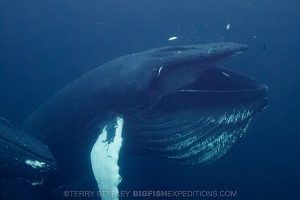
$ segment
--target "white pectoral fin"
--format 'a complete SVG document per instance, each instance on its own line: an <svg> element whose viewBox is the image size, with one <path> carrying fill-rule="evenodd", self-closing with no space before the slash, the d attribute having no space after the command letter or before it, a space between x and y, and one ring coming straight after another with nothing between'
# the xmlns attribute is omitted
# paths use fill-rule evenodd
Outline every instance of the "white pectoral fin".
<svg viewBox="0 0 300 200"><path fill-rule="evenodd" d="M97 182L99 191L106 191L102 193L111 195L104 195L100 197L104 200L117 200L119 195L118 186L121 181L121 177L119 173L119 168L118 164L119 154L122 144L122 131L124 122L122 117L116 117L110 124L105 126L100 132L97 140L93 147L90 155L91 159L92 168L95 178Z"/></svg>

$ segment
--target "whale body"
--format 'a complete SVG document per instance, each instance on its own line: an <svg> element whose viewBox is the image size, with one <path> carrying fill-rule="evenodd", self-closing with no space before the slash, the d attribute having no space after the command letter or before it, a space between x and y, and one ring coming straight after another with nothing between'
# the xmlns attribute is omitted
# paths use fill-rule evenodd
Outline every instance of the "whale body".
<svg viewBox="0 0 300 200"><path fill-rule="evenodd" d="M62 184L72 180L81 175L93 170L100 190L117 187L120 178L118 168L119 150L135 149L135 152L174 160L184 164L209 164L221 157L244 135L254 115L266 106L268 89L265 84L227 68L218 66L222 59L238 54L248 49L246 45L234 43L213 43L209 44L163 47L123 56L106 63L87 73L66 86L37 109L24 123L23 130L47 145L51 151L57 163L58 176ZM111 179L114 186L106 188L104 180L108 180L106 175L116 178ZM106 165L116 168L115 172L108 172L104 170Z"/></svg>

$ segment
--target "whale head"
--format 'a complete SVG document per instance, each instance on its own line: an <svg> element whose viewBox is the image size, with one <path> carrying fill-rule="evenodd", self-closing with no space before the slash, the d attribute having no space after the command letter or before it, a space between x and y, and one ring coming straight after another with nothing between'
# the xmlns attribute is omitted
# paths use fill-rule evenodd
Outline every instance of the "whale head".
<svg viewBox="0 0 300 200"><path fill-rule="evenodd" d="M134 114L130 115L128 122L128 141L132 144L136 145L144 152L169 158L188 164L208 164L223 156L246 132L251 120L255 114L265 108L267 104L268 87L259 81L242 74L226 68L218 66L218 62L224 58L239 54L246 50L248 46L234 43L216 43L216 44L169 47L151 50L147 52L150 63L147 67L152 66L152 71L145 94L147 104Z"/></svg>

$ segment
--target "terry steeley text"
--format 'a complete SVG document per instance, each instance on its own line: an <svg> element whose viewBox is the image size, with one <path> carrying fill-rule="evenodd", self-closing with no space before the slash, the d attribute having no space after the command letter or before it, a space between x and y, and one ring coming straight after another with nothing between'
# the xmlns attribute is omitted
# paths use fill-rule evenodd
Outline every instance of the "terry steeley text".
<svg viewBox="0 0 300 200"><path fill-rule="evenodd" d="M185 198L192 197L203 197L201 198L208 197L212 198L223 197L237 197L238 195L238 191L224 190L219 191L215 190L201 190L203 191L197 190L143 190L121 191L107 191L109 190L103 191L77 191L72 190L68 191L63 191L63 196L67 198L68 197L72 198L81 197L94 197L96 196L101 197L99 196L106 197L146 197L144 198L151 197L168 197L172 198L177 197L181 197Z"/></svg>

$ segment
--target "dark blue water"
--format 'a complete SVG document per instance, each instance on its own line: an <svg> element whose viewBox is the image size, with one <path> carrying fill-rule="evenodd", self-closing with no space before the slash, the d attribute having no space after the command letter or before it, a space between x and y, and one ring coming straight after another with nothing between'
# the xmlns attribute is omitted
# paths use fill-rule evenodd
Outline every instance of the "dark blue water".
<svg viewBox="0 0 300 200"><path fill-rule="evenodd" d="M245 54L226 61L226 66L245 73L266 83L270 90L269 107L255 117L245 137L223 158L211 166L196 168L176 168L151 158L132 159L132 166L124 175L131 178L129 189L146 187L150 189L165 188L199 190L231 190L238 191L238 196L231 199L299 199L300 179L300 105L300 62L299 58L300 42L300 3L295 0L250 0L246 1L236 0L221 1L217 0L150 0L57 0L45 1L29 0L25 1L15 0L1 0L0 5L0 113L18 126L37 107L59 89L80 75L115 57L160 46L230 41L248 44L250 49ZM170 36L178 36L176 41L167 41ZM231 28L225 29L229 23Z"/></svg>

